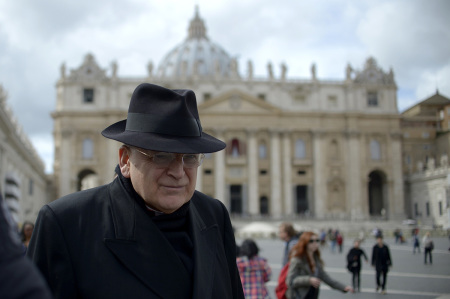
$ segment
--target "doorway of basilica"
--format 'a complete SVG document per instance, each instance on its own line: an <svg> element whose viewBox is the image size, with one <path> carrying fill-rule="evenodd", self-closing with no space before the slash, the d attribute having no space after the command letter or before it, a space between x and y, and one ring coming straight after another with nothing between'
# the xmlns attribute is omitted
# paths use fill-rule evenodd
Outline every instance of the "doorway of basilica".
<svg viewBox="0 0 450 299"><path fill-rule="evenodd" d="M369 175L368 189L369 207L369 213L371 217L378 218L384 218L386 215L387 209L386 211L387 205L387 184L386 175L381 171L372 171Z"/></svg>

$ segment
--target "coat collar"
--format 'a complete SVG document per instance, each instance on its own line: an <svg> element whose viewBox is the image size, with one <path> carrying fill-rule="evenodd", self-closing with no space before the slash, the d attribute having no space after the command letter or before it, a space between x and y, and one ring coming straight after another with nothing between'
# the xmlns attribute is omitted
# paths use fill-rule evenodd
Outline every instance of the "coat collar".
<svg viewBox="0 0 450 299"><path fill-rule="evenodd" d="M194 276L193 281L175 251L167 240L144 210L129 194L122 185L118 178L110 186L110 196L111 210L114 226L115 238L105 239L105 244L122 264L148 287L163 298L182 298L186 296L186 290L192 290L194 298L209 298L212 291L215 255L217 244L218 228L217 224L207 227L204 223L194 201L191 200L189 215L190 222L189 227L193 245ZM177 281L177 288L172 284ZM194 284L190 286L192 280Z"/></svg>

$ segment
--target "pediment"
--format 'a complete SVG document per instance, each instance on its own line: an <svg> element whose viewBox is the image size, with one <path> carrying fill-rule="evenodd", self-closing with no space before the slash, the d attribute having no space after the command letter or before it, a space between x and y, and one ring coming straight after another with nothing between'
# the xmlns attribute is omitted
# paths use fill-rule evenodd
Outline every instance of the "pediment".
<svg viewBox="0 0 450 299"><path fill-rule="evenodd" d="M263 100L238 90L231 90L217 96L203 103L198 106L199 111L203 114L207 113L230 114L237 114L268 115L280 112L278 108Z"/></svg>
<svg viewBox="0 0 450 299"><path fill-rule="evenodd" d="M106 78L106 71L100 68L92 54L87 54L84 59L83 64L78 68L70 71L69 79L81 81L86 80L90 81L95 80L102 80Z"/></svg>

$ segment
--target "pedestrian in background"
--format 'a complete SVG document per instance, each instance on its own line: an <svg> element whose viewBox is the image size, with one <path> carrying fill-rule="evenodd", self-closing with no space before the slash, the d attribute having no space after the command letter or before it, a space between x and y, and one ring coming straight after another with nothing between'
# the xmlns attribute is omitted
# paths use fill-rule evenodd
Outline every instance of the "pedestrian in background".
<svg viewBox="0 0 450 299"><path fill-rule="evenodd" d="M31 238L34 228L34 224L32 222L26 221L25 221L22 226L20 233L22 243L26 251L26 247L27 249Z"/></svg>
<svg viewBox="0 0 450 299"><path fill-rule="evenodd" d="M360 281L361 261L361 257L365 257L364 258L367 264L368 258L365 252L360 247L360 241L361 240L357 239L354 242L354 246L349 251L347 255L347 268L352 274L352 281L353 289L356 291L360 292Z"/></svg>
<svg viewBox="0 0 450 299"><path fill-rule="evenodd" d="M415 254L417 248L419 254L421 252L420 249L419 232L419 230L418 229L414 229L412 235L413 233L413 254Z"/></svg>
<svg viewBox="0 0 450 299"><path fill-rule="evenodd" d="M434 244L431 238L431 233L428 231L427 231L423 238L422 243L424 247L424 264L427 264L427 256L429 256L429 261L431 265L432 263L432 251L434 248Z"/></svg>
<svg viewBox="0 0 450 299"><path fill-rule="evenodd" d="M376 291L379 291L381 286L381 292L383 295L386 294L386 287L387 275L388 271L392 264L390 253L388 246L384 244L382 235L379 235L376 240L377 243L373 246L372 257L371 263L374 268L375 266L376 274ZM383 281L380 280L381 276L383 276Z"/></svg>
<svg viewBox="0 0 450 299"><path fill-rule="evenodd" d="M296 231L291 223L285 222L279 226L279 238L283 241L285 242L285 246L282 261L282 266L286 265L289 259L289 254L294 245L298 242L299 235Z"/></svg>
<svg viewBox="0 0 450 299"><path fill-rule="evenodd" d="M286 281L287 287L286 298L291 299L318 298L320 285L322 281L329 285L332 288L346 292L350 291L353 292L353 288L345 285L333 279L325 272L319 249L319 238L317 234L311 231L302 232L298 243L292 249Z"/></svg>
<svg viewBox="0 0 450 299"><path fill-rule="evenodd" d="M17 226L3 200L0 191L0 298L11 299L51 299L52 297L49 289L44 279L36 267L27 258L23 256L23 247L17 233Z"/></svg>
<svg viewBox="0 0 450 299"><path fill-rule="evenodd" d="M269 294L265 285L270 279L272 271L266 259L259 256L259 249L255 241L251 239L245 239L240 247L240 256L236 260L244 293L246 299L263 299L270 298Z"/></svg>
<svg viewBox="0 0 450 299"><path fill-rule="evenodd" d="M321 229L319 238L320 240L320 244L322 247L326 245L326 234L325 229Z"/></svg>
<svg viewBox="0 0 450 299"><path fill-rule="evenodd" d="M344 239L342 234L338 231L336 231L336 240L338 247L339 253L342 253L343 247L343 243Z"/></svg>
<svg viewBox="0 0 450 299"><path fill-rule="evenodd" d="M332 253L334 253L336 248L337 243L336 236L336 230L332 229L329 229L328 234L328 238L330 242L330 249Z"/></svg>

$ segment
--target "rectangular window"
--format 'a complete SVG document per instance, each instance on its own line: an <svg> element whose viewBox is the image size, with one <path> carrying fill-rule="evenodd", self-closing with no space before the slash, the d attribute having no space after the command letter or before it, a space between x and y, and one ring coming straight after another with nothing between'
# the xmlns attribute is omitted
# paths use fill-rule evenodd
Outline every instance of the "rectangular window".
<svg viewBox="0 0 450 299"><path fill-rule="evenodd" d="M333 95L329 95L328 98L328 103L329 107L337 107L337 96Z"/></svg>
<svg viewBox="0 0 450 299"><path fill-rule="evenodd" d="M373 107L377 107L378 105L378 97L376 92L368 92L367 95L367 100L368 106Z"/></svg>
<svg viewBox="0 0 450 299"><path fill-rule="evenodd" d="M92 89L84 89L83 94L83 99L84 103L93 103L94 101L94 90Z"/></svg>
<svg viewBox="0 0 450 299"><path fill-rule="evenodd" d="M430 216L430 203L428 202L426 202L426 215L427 217Z"/></svg>
<svg viewBox="0 0 450 299"><path fill-rule="evenodd" d="M242 212L242 186L240 185L231 185L230 188L230 193L231 213L234 214L239 214L239 216Z"/></svg>
<svg viewBox="0 0 450 299"><path fill-rule="evenodd" d="M443 206L442 201L439 201L439 216L442 216L443 214Z"/></svg>

